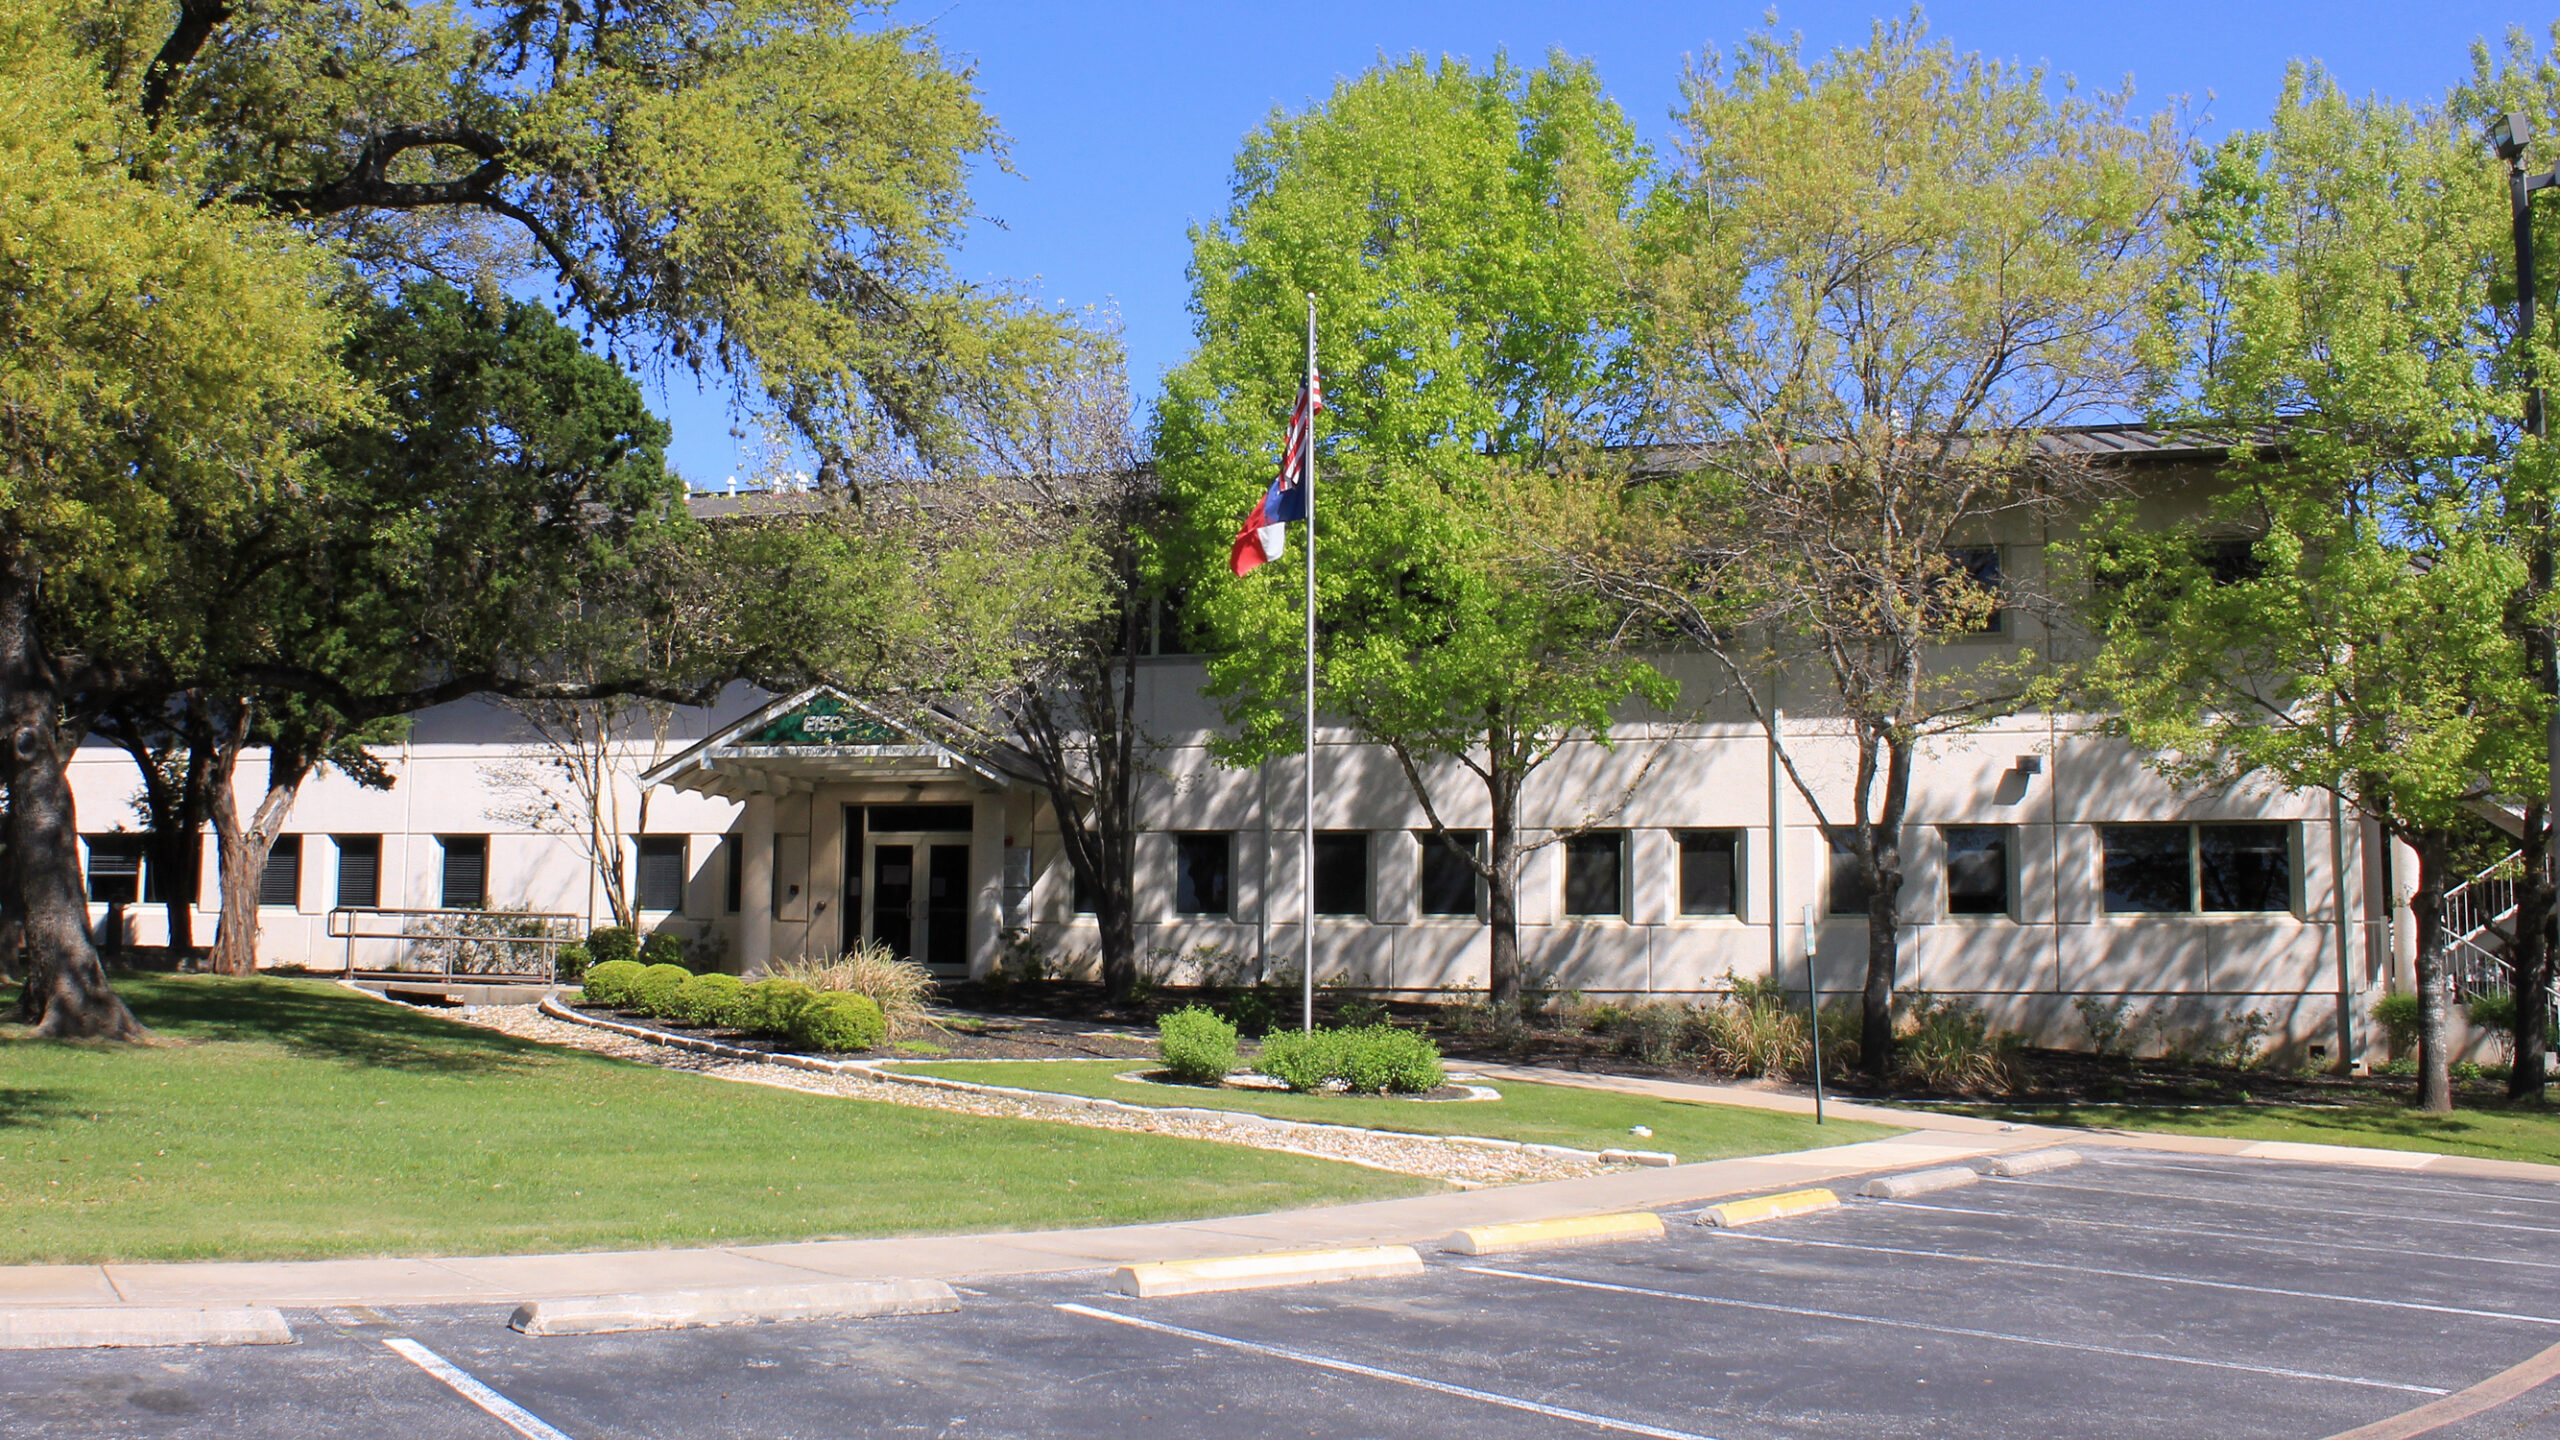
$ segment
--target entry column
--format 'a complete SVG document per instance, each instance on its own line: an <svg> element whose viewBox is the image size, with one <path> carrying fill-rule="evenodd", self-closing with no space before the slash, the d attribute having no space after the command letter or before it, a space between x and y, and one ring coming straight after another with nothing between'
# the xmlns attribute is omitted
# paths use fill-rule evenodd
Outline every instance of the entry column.
<svg viewBox="0 0 2560 1440"><path fill-rule="evenodd" d="M740 910L740 971L750 975L763 973L772 956L773 888L775 835L774 800L769 794L757 793L745 798L741 827L742 858Z"/></svg>

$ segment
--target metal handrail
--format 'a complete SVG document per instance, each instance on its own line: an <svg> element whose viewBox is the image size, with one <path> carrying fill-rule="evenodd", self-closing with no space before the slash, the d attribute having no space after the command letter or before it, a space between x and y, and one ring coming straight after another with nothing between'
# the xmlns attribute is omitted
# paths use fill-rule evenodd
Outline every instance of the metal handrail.
<svg viewBox="0 0 2560 1440"><path fill-rule="evenodd" d="M407 919L442 917L486 917L533 922L567 922L573 926L586 920L577 912L527 912L443 908L429 909L341 906L326 912L326 936L345 940L343 972L348 979L356 975L355 941L359 939L409 940L430 939L455 939L499 944L555 947L582 942L577 933L528 935L462 936L423 936L407 930L373 931L359 929L357 916L380 916ZM442 971L386 971L392 974L440 974L451 980L456 974L449 956ZM546 952L541 977L547 981L556 978L556 960ZM511 976L516 972L473 972Z"/></svg>

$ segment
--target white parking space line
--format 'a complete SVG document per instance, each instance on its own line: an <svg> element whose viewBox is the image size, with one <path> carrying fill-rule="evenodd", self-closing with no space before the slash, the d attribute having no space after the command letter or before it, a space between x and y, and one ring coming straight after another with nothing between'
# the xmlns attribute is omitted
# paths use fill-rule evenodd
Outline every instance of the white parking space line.
<svg viewBox="0 0 2560 1440"><path fill-rule="evenodd" d="M420 1343L406 1338L385 1338L385 1346L422 1369L528 1440L570 1440L565 1434L530 1413Z"/></svg>
<svg viewBox="0 0 2560 1440"><path fill-rule="evenodd" d="M2036 1223L2138 1231L2152 1235L2182 1235L2320 1250L2372 1253L2372 1241L2318 1241L2234 1231L2141 1222L2113 1221L1942 1205L1911 1201L1877 1201L1878 1206ZM2476 1253L2441 1252L2393 1247L2389 1253L2395 1257L2447 1260L2500 1268L2528 1268L2560 1271L2560 1263L2501 1257L2485 1257Z"/></svg>
<svg viewBox="0 0 2560 1440"><path fill-rule="evenodd" d="M2141 1161L2106 1160L2097 1163L2133 1172L2162 1171L2210 1176L2226 1180L2238 1178L2271 1179L2286 1183L2316 1179L2318 1187L2435 1197L2469 1198L2544 1206L2560 1206L2560 1195L2541 1197L2509 1193L2437 1186L2396 1184L2359 1174L2324 1170L2315 1177L2298 1170L2269 1172L2263 1168L2269 1161L2241 1162L2222 1168Z"/></svg>
<svg viewBox="0 0 2560 1440"><path fill-rule="evenodd" d="M2111 1186L2097 1186L2024 1177L2011 1183L2022 1189L2062 1191L2103 1195L2113 1198L2150 1199L2179 1203L2282 1211L2299 1216L2307 1213L2302 1202L2261 1201L2215 1196L2199 1196L2129 1190ZM2521 1224L2463 1219L2432 1214L2423 1217L2428 1227L2445 1226L2520 1232L2549 1236L2553 1228L2547 1224ZM2404 1213L2336 1209L2323 1206L2309 1213L2324 1217L2406 1220L2414 1218Z"/></svg>
<svg viewBox="0 0 2560 1440"><path fill-rule="evenodd" d="M1266 1343L1245 1340L1172 1325L1074 1303L1058 1303L1055 1308L1065 1312L1253 1354L1276 1358L1342 1373L1369 1378L1606 1430L1664 1440L1711 1440L1696 1434L1565 1408Z"/></svg>
<svg viewBox="0 0 2560 1440"><path fill-rule="evenodd" d="M1962 1263L2042 1270L2247 1293L2286 1298L2295 1298L2560 1327L2560 1317L2458 1307L2431 1303L2298 1290L2189 1277L2111 1269L2073 1263L2017 1259L1924 1249L1810 1239L1728 1230L1709 1230L1710 1235L1730 1241L1843 1250L1872 1254L1936 1259Z"/></svg>
<svg viewBox="0 0 2560 1440"><path fill-rule="evenodd" d="M1783 1305L1487 1267L1453 1267L1469 1273L1666 1300L1979 1339L2106 1356L2226 1370L2269 1376L2440 1396L2448 1393L2447 1389L2365 1377L2341 1375L2021 1335L1789 1305Z"/></svg>

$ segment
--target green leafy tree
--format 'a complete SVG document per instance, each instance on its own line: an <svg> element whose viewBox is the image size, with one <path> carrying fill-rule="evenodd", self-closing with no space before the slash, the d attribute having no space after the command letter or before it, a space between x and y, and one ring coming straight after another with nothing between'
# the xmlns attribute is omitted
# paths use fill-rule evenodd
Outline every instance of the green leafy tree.
<svg viewBox="0 0 2560 1440"><path fill-rule="evenodd" d="M1932 741L1978 727L2023 705L2039 657L2022 649L1947 645L2038 607L2033 588L1981 566L2002 539L2056 518L2096 488L2087 464L2045 438L2057 426L2109 416L2147 393L2146 302L2166 272L2165 216L2182 189L2183 159L2167 120L2130 117L2124 96L2057 95L2047 76L1932 43L1919 20L1877 24L1866 44L1808 60L1796 42L1755 34L1728 63L1712 56L1687 77L1679 165L1648 205L1640 264L1653 416L1669 469L1587 520L1591 535L1568 563L1590 589L1625 602L1712 657L1756 719L1818 824L1853 856L1868 899L1861 1061L1880 1082L1891 1074L1905 823L1915 757ZM1797 719L1826 721L1821 749L1845 731L1852 760L1845 778L1806 754L1778 722L1786 690L1799 695Z"/></svg>
<svg viewBox="0 0 2560 1440"><path fill-rule="evenodd" d="M1644 662L1609 651L1607 609L1586 596L1559 592L1518 565L1507 500L1538 489L1548 466L1624 435L1622 341L1634 318L1622 273L1629 215L1646 162L1624 118L1589 67L1558 57L1536 70L1412 58L1339 84L1322 108L1273 118L1244 142L1228 214L1192 234L1197 353L1168 379L1153 449L1175 523L1158 562L1211 642L1210 685L1235 728L1223 753L1249 760L1298 748L1303 676L1300 617L1306 547L1242 581L1225 575L1228 542L1268 482L1275 443L1300 380L1307 295L1316 296L1327 395L1317 495L1320 711L1394 752L1438 839L1475 868L1487 892L1492 995L1507 1003L1520 989L1517 886L1523 795L1535 771L1573 736L1608 737L1614 706L1639 693L1667 704L1671 687ZM1457 845L1444 816L1465 776L1482 786L1491 844L1486 855Z"/></svg>
<svg viewBox="0 0 2560 1440"><path fill-rule="evenodd" d="M2351 101L2317 68L2295 68L2269 125L2215 146L2178 221L2178 277L2161 292L2180 361L2177 414L2243 434L2281 414L2282 428L2233 453L2225 494L2178 524L2113 506L2096 524L2082 558L2105 647L2082 672L2163 774L2195 784L2267 779L2292 789L2326 789L2415 849L2420 864L2411 902L2421 1016L2419 1109L2450 1110L2444 899L2453 855L2473 804L2541 791L2543 700L2513 615L2530 584L2528 560L2506 520L2500 428L2517 403L2489 362L2501 350L2491 279L2504 232L2499 176L2439 117L2380 100Z"/></svg>
<svg viewBox="0 0 2560 1440"><path fill-rule="evenodd" d="M139 181L129 171L130 125L50 6L13 0L0 10L0 387L0 732L0 776L8 786L9 908L20 920L26 970L20 1010L44 1035L134 1038L141 1029L108 985L90 939L67 763L101 697L121 691L140 656L186 624L157 587L188 527L227 525L295 490L310 473L304 438L356 415L362 406L339 361L340 323L323 302L332 265L327 253L258 215L204 206L178 175Z"/></svg>

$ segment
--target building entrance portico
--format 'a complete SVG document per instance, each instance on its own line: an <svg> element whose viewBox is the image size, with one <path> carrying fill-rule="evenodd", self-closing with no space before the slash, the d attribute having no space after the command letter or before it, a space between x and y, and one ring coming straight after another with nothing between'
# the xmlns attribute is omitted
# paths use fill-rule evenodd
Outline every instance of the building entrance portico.
<svg viewBox="0 0 2560 1440"><path fill-rule="evenodd" d="M732 867L734 917L729 929L734 968L752 975L783 957L833 955L868 940L945 978L961 978L989 967L1000 948L1006 917L1005 865L1016 836L1027 844L1040 791L1027 759L952 722L949 738L886 717L828 687L815 687L765 706L641 776L642 783L722 796L742 802Z"/></svg>

